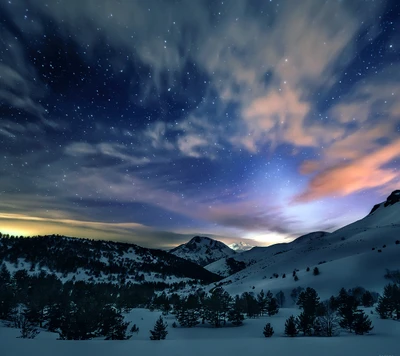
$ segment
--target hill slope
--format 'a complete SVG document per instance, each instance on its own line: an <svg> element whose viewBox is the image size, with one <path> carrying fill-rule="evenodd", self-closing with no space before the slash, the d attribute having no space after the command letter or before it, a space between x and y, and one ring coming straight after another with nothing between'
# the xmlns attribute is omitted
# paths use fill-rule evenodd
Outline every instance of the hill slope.
<svg viewBox="0 0 400 356"><path fill-rule="evenodd" d="M332 294L336 294L341 287L349 288L359 285L379 292L388 281L384 277L386 270L400 270L400 243L395 241L400 240L400 201L393 201L393 193L388 200L382 203L372 212L367 216L332 233L317 232L303 236L290 243L279 244L267 247L258 247L235 256L234 260L245 263L246 267L240 271L231 275L222 281L227 291L234 293L240 293L251 290L257 291L269 289L275 292L282 290L289 293L295 287L314 287L324 296L328 297ZM226 258L205 266L209 271L226 276L229 272ZM317 265L321 274L315 277L312 272ZM295 281L291 273L296 269L299 280ZM307 271L308 266L311 270Z"/></svg>
<svg viewBox="0 0 400 356"><path fill-rule="evenodd" d="M43 271L50 273L55 273L62 281L73 280L82 280L92 282L144 283L149 282L160 282L170 284L179 282L198 281L202 283L209 283L219 280L218 276L191 262L170 254L165 251L144 248L131 244L106 241L82 239L52 235L33 237L29 238L0 236L0 260L5 262L9 270L26 269L32 273Z"/></svg>
<svg viewBox="0 0 400 356"><path fill-rule="evenodd" d="M204 266L222 258L233 256L236 252L223 243L219 241L214 240L210 238L206 237L194 236L190 241L175 248L169 251L172 254L193 262L199 265Z"/></svg>

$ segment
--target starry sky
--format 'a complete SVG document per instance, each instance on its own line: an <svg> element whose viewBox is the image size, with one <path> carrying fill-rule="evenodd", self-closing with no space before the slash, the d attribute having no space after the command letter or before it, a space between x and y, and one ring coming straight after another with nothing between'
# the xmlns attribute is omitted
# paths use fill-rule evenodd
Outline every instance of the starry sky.
<svg viewBox="0 0 400 356"><path fill-rule="evenodd" d="M0 232L20 235L58 234L133 242L143 246L168 248L184 242L194 235L207 235L228 243L243 240L259 245L289 241L301 234L316 230L333 230L362 217L400 185L400 3L396 0L243 0L239 1L195 0L0 0Z"/></svg>

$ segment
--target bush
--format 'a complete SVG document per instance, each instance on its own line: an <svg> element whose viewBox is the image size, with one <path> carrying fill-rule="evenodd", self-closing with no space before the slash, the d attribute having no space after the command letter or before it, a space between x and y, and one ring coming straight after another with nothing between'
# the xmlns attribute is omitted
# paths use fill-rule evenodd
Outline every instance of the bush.
<svg viewBox="0 0 400 356"><path fill-rule="evenodd" d="M30 323L26 317L24 317L23 316L21 325L20 336L17 338L32 339L33 339L40 333L36 327L31 323Z"/></svg>
<svg viewBox="0 0 400 356"><path fill-rule="evenodd" d="M309 266L308 268L307 266L306 271L309 272L310 270Z"/></svg>
<svg viewBox="0 0 400 356"><path fill-rule="evenodd" d="M263 331L264 336L267 337L272 337L272 336L274 333L274 331L270 323L267 323L264 328Z"/></svg>
<svg viewBox="0 0 400 356"><path fill-rule="evenodd" d="M298 281L299 279L297 275L294 276L294 281Z"/></svg>
<svg viewBox="0 0 400 356"><path fill-rule="evenodd" d="M315 267L313 271L313 275L316 276L320 274L320 272L318 268L319 267Z"/></svg>

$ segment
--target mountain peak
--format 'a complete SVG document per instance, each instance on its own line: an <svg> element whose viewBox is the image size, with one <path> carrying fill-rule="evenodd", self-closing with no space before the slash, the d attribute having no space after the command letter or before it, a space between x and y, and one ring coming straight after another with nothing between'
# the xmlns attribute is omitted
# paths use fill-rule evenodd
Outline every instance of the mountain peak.
<svg viewBox="0 0 400 356"><path fill-rule="evenodd" d="M374 206L369 214L370 215L375 212L378 208L382 206L387 207L396 203L400 202L400 190L394 190L387 198L385 202L377 204Z"/></svg>
<svg viewBox="0 0 400 356"><path fill-rule="evenodd" d="M251 249L255 247L255 246L242 241L238 241L240 242L233 243L227 246L229 247L233 250L237 252L243 252Z"/></svg>
<svg viewBox="0 0 400 356"><path fill-rule="evenodd" d="M191 261L203 266L222 258L228 257L236 253L222 242L203 236L194 236L190 241L175 248L169 252L180 257Z"/></svg>

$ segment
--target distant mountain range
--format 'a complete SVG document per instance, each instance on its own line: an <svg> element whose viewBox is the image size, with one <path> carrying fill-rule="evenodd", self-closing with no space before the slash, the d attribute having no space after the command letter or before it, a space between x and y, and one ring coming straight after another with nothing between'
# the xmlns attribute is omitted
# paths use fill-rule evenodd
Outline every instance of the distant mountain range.
<svg viewBox="0 0 400 356"><path fill-rule="evenodd" d="M42 271L56 275L62 281L78 281L114 283L156 284L167 290L188 290L200 285L212 287L217 283L233 294L240 294L246 291L258 292L262 289L276 292L281 290L288 294L295 287L314 287L322 297L336 294L341 287L350 288L358 285L376 291L381 291L392 272L400 271L400 191L396 190L385 201L376 205L366 217L333 232L316 231L302 236L289 243L281 243L266 247L253 247L244 242L228 245L207 237L195 236L188 242L168 251L143 248L138 245L106 241L81 239L54 235L25 238L0 234L0 261L12 272L23 268L33 275ZM316 266L321 274L315 276L312 271Z"/></svg>

